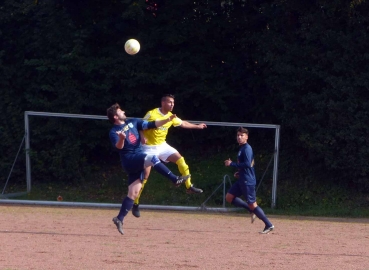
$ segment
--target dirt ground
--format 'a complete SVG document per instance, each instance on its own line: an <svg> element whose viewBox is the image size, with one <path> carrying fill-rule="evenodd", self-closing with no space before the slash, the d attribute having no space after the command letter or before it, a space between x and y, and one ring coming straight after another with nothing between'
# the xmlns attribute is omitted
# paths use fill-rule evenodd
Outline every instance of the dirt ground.
<svg viewBox="0 0 369 270"><path fill-rule="evenodd" d="M0 205L0 269L35 269L39 270L46 269L136 269L263 269L369 269L369 219L335 219L331 218L321 219L273 216L269 217L276 229L267 235L257 233L264 227L262 221L256 220L254 224L250 224L249 215L231 213L175 212L141 210L141 218L135 218L129 213L125 220L124 228L125 234L120 235L111 220L117 213L119 209L99 209Z"/></svg>

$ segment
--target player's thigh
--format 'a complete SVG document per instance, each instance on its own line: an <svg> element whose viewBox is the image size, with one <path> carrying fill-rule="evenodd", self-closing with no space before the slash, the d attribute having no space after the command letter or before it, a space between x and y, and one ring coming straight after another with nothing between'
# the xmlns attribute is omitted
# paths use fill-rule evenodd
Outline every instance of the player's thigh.
<svg viewBox="0 0 369 270"><path fill-rule="evenodd" d="M165 162L169 162L168 161L175 163L181 156L177 150L173 147L166 143L165 143L160 146L160 152L158 155L159 158Z"/></svg>
<svg viewBox="0 0 369 270"><path fill-rule="evenodd" d="M248 205L256 203L256 193L255 186L253 185L242 185L242 189L243 195Z"/></svg>
<svg viewBox="0 0 369 270"><path fill-rule="evenodd" d="M242 190L240 186L240 185L239 181L236 181L231 187L228 191L227 193L228 193L234 196L235 197L239 197L243 195Z"/></svg>
<svg viewBox="0 0 369 270"><path fill-rule="evenodd" d="M149 154L145 156L144 163L144 167L146 171L147 169L148 168L152 166L156 166L155 165L161 162L159 158L155 155L153 155Z"/></svg>
<svg viewBox="0 0 369 270"><path fill-rule="evenodd" d="M136 182L142 182L144 178L144 170L142 169L143 170L132 172L134 171L132 171L126 174L128 174L128 184L130 190L131 185L134 186Z"/></svg>
<svg viewBox="0 0 369 270"><path fill-rule="evenodd" d="M143 179L139 178L135 180L128 186L128 197L132 198L130 199L135 199L138 195L141 189L142 185L142 180Z"/></svg>
<svg viewBox="0 0 369 270"><path fill-rule="evenodd" d="M143 145L142 146L143 152L148 155L154 155L159 156L160 152L160 150L159 146Z"/></svg>
<svg viewBox="0 0 369 270"><path fill-rule="evenodd" d="M122 160L123 167L127 174L141 172L144 168L144 163L146 155L147 154L141 153L140 154L136 154L126 155Z"/></svg>

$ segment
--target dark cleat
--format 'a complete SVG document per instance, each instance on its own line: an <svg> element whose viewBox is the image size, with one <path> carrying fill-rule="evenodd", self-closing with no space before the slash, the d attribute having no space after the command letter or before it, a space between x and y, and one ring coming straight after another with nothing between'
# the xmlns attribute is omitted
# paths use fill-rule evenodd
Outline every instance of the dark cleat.
<svg viewBox="0 0 369 270"><path fill-rule="evenodd" d="M269 227L265 227L263 231L258 233L262 234L267 234L273 230L274 230L274 226L273 225Z"/></svg>
<svg viewBox="0 0 369 270"><path fill-rule="evenodd" d="M135 217L139 218L140 216L140 211L139 206L138 204L134 204L132 208L132 213Z"/></svg>
<svg viewBox="0 0 369 270"><path fill-rule="evenodd" d="M199 188L197 188L192 185L191 184L190 188L186 189L186 193L189 194L198 194L203 193L203 190Z"/></svg>
<svg viewBox="0 0 369 270"><path fill-rule="evenodd" d="M183 176L178 176L176 181L173 182L176 187L177 187L179 186L189 178L191 177L190 173L189 175Z"/></svg>
<svg viewBox="0 0 369 270"><path fill-rule="evenodd" d="M115 216L112 220L113 222L116 226L120 234L121 232L122 236L124 234L123 230L122 226L123 228L123 225L122 221L121 221L116 217Z"/></svg>

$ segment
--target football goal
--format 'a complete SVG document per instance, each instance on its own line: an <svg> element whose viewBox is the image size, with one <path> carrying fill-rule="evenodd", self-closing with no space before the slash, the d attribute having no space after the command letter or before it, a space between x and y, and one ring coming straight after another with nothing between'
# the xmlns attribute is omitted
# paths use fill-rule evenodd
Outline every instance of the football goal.
<svg viewBox="0 0 369 270"><path fill-rule="evenodd" d="M253 130L270 130L268 137L269 142L268 145L271 149L266 149L270 154L266 159L264 164L268 164L266 170L271 167L271 208L275 208L277 199L278 162L279 156L280 130L280 126L271 124L238 123L228 122L194 121L186 120L194 124L205 123L208 127L209 132L221 134L222 137L222 131L226 130L234 143L236 138L235 133L236 128L241 126ZM48 151L48 149L32 149L32 140L41 135L33 133L32 125L41 125L39 121L31 121L31 119L39 117L47 119L54 118L58 118L56 122L60 122L62 118L67 121L69 126L76 125L81 125L81 130L87 124L80 124L73 119L79 119L76 121L95 121L99 122L103 121L107 122L107 116L77 114L57 113L45 112L25 111L24 116L25 136L24 134L25 160L26 192L30 194L32 187L32 168L34 165L32 162L34 152L41 152ZM214 186L213 194L219 189L223 189L223 207L225 207L224 197L227 184L231 182L228 175L220 175L219 178L222 179L218 187ZM163 205L157 207L160 209L170 209L173 207L177 210L180 210L180 206L169 206ZM109 130L103 129L105 136L101 141L109 141L107 134ZM263 180L266 172L256 180L259 182ZM181 152L186 151L186 146L182 145ZM155 209L155 207L147 205L147 209ZM2 194L2 197L11 196L12 194ZM53 202L52 204L64 203L64 205L68 202ZM216 148L216 140L211 144ZM255 155L258 152L253 145ZM207 200L200 207L205 207ZM233 150L233 158L237 153ZM46 137L48 134L41 134ZM76 202L72 205L79 205ZM94 203L95 206L101 203ZM38 145L42 145L42 143L38 142ZM273 139L269 138L273 135ZM93 133L93 130L88 131ZM50 151L56 151L53 149ZM211 159L211 156L207 158ZM146 207L142 205L144 209Z"/></svg>

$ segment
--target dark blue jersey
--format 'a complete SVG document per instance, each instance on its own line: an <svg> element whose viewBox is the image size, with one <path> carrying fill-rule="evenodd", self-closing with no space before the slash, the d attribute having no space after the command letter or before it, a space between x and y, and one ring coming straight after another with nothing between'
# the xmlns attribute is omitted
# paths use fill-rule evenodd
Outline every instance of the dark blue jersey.
<svg viewBox="0 0 369 270"><path fill-rule="evenodd" d="M256 180L254 166L254 157L252 147L248 144L246 143L240 147L237 158L237 162L231 162L230 166L238 168L239 176L239 180L241 180L246 181L246 185L256 185Z"/></svg>
<svg viewBox="0 0 369 270"><path fill-rule="evenodd" d="M109 135L112 144L114 148L116 148L116 144L119 140L119 135L115 132L120 131L124 131L126 135L124 143L124 147L122 149L118 149L122 164L123 167L127 170L137 170L137 168L143 169L143 165L144 157L147 155L143 153L141 144L139 131L147 129L156 127L155 122L150 122L139 119L132 118L125 121L125 123L120 125L114 125L111 129Z"/></svg>

